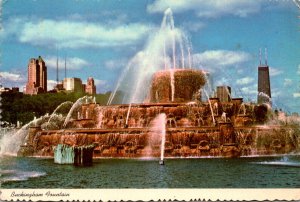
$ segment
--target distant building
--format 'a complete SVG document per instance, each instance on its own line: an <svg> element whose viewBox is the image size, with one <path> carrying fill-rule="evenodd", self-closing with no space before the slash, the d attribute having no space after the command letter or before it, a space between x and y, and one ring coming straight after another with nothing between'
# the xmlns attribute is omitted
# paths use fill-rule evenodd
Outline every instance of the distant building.
<svg viewBox="0 0 300 202"><path fill-rule="evenodd" d="M44 61L40 55L38 58L39 59L32 58L29 60L28 69L28 80L26 86L25 94L30 94L30 95L47 92L47 68Z"/></svg>
<svg viewBox="0 0 300 202"><path fill-rule="evenodd" d="M11 91L12 89L12 92L19 92L19 87L12 87Z"/></svg>
<svg viewBox="0 0 300 202"><path fill-rule="evenodd" d="M56 88L57 92L58 91L64 90L63 83L58 83L55 88Z"/></svg>
<svg viewBox="0 0 300 202"><path fill-rule="evenodd" d="M11 91L10 90L10 89L6 87L2 87L1 85L0 89L0 93L5 92Z"/></svg>
<svg viewBox="0 0 300 202"><path fill-rule="evenodd" d="M257 103L260 104L268 102L270 102L271 96L270 80L269 73L269 66L265 65L267 66L259 66L258 69L258 94Z"/></svg>
<svg viewBox="0 0 300 202"><path fill-rule="evenodd" d="M87 80L87 84L85 86L85 92L88 94L96 94L96 87L94 83L94 79L91 77L90 76Z"/></svg>
<svg viewBox="0 0 300 202"><path fill-rule="evenodd" d="M219 98L220 102L227 102L231 101L231 87L229 86L217 86L217 90L216 95L217 93L216 97Z"/></svg>
<svg viewBox="0 0 300 202"><path fill-rule="evenodd" d="M6 92L11 93L18 93L19 91L19 87L11 87L13 88L3 87L1 84L0 87L0 93Z"/></svg>
<svg viewBox="0 0 300 202"><path fill-rule="evenodd" d="M94 79L91 77L90 76L87 80L87 84L83 84L81 79L79 78L65 78L62 82L62 84L57 84L56 86L56 90L59 91L66 90L64 91L73 92L77 92L91 94L96 94L96 87L94 84Z"/></svg>
<svg viewBox="0 0 300 202"><path fill-rule="evenodd" d="M84 92L84 90L81 79L79 78L65 78L63 81L63 86L64 90L72 92L82 92L80 93Z"/></svg>
<svg viewBox="0 0 300 202"><path fill-rule="evenodd" d="M262 64L261 62L261 58L260 59L260 64L258 67L258 91L257 102L258 104L267 103L271 103L271 93L270 80L269 71L269 67L267 64L267 57L266 55L267 53L265 53L265 64ZM260 58L261 56L261 54L260 52ZM266 52L266 50L264 51Z"/></svg>
<svg viewBox="0 0 300 202"><path fill-rule="evenodd" d="M60 92L64 91L71 92L75 92L91 94L96 94L96 88L94 84L94 79L91 77L90 76L87 80L87 84L83 84L81 79L73 77L74 78L68 78L66 77L67 73L67 61L65 57L65 78L59 84L59 80L58 76L59 74L58 69L59 71L58 64L58 57L57 59L57 66L56 71L57 83L53 90L51 92L55 93L56 92Z"/></svg>
<svg viewBox="0 0 300 202"><path fill-rule="evenodd" d="M260 60L258 68L258 74L257 95L257 104L261 104L266 103L272 104L271 101L271 90L270 79L268 62L267 57L267 49L265 49L265 64L262 64L261 60L261 49L259 54L260 56Z"/></svg>

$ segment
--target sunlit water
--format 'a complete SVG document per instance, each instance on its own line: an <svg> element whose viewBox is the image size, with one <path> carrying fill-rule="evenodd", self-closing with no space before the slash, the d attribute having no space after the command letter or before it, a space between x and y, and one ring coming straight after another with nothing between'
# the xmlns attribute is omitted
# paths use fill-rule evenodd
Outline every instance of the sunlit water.
<svg viewBox="0 0 300 202"><path fill-rule="evenodd" d="M157 159L152 158L136 159L94 159L94 164L90 167L75 167L72 165L64 165L54 164L53 159L29 158L7 157L1 157L1 187L4 188L300 188L300 156L290 156L286 159L282 157L264 157L229 159L222 158L200 159L165 159L165 166L160 166Z"/></svg>

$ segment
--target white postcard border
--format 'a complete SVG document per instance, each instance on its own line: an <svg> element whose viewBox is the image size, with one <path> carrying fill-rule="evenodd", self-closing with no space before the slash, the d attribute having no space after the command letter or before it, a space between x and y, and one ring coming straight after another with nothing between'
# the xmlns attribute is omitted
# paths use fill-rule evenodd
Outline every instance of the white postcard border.
<svg viewBox="0 0 300 202"><path fill-rule="evenodd" d="M59 201L103 201L151 201L149 200L157 201L161 200L172 201L208 200L215 201L231 200L235 201L244 200L249 201L253 200L262 201L267 200L271 201L278 200L284 200L289 201L296 200L300 200L300 189L225 189L222 188L218 189L1 189L0 201L4 201Z"/></svg>

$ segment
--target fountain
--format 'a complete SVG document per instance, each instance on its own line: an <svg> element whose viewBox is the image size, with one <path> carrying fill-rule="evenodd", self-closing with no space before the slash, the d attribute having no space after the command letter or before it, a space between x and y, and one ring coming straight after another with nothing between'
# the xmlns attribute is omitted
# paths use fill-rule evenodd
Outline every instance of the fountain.
<svg viewBox="0 0 300 202"><path fill-rule="evenodd" d="M159 158L162 164L167 157L234 157L254 155L267 155L295 153L300 151L299 121L295 124L286 124L288 119L286 117L284 124L279 124L281 119L278 115L276 124L267 125L272 117L272 107L266 103L260 104L244 103L242 98L231 97L229 101L223 102L218 98L210 96L204 87L209 85L208 72L204 70L195 69L191 56L191 47L183 31L175 27L172 13L169 8L165 13L160 29L150 37L143 50L139 51L129 62L120 77L114 90L109 98L106 106L102 106L96 103L94 99L86 96L77 100L73 105L65 119L53 116L49 122L54 120L61 121L59 129L51 129L36 127L29 130L23 149L19 151L19 155L30 155L23 150L31 147L31 156L55 156L53 149L61 145L68 147L86 147L93 144L93 157L109 157L140 158L148 156ZM124 104L113 104L115 93L120 90L125 93ZM159 132L153 132L152 125L158 118ZM161 134L159 140L150 140L153 133ZM201 99L202 93L207 97L206 101Z"/></svg>
<svg viewBox="0 0 300 202"><path fill-rule="evenodd" d="M160 153L160 159L159 163L160 165L164 165L164 154L165 150L166 134L166 114L162 113L163 114L159 114L156 118L155 117L153 121L153 125L150 129L156 133L155 135L159 134L161 140Z"/></svg>
<svg viewBox="0 0 300 202"><path fill-rule="evenodd" d="M127 114L126 119L125 126L123 127L127 128L128 126L128 121L131 108L131 104L133 103L130 103Z"/></svg>
<svg viewBox="0 0 300 202"><path fill-rule="evenodd" d="M145 98L149 93L149 86L151 85L153 74L163 70L169 74L170 92L170 100L175 102L174 97L177 90L175 86L176 72L181 69L185 69L185 65L186 57L189 57L188 61L191 61L191 48L186 36L183 31L175 27L173 16L171 9L166 9L160 28L151 36L150 36L143 49L136 54L129 62L122 73L113 92L110 97L107 104L109 105L113 103L114 97L117 91L121 90L127 94L124 103L140 103L145 102ZM192 66L190 63L190 70Z"/></svg>
<svg viewBox="0 0 300 202"><path fill-rule="evenodd" d="M213 121L213 125L215 125L215 119L214 112L212 107L211 100L209 98L207 91L204 89L202 89L204 92L208 100L210 110L212 119Z"/></svg>
<svg viewBox="0 0 300 202"><path fill-rule="evenodd" d="M58 111L65 106L70 105L71 105L72 107L73 103L74 102L68 101L61 103L53 112L50 117L47 123L49 125L51 122L54 116L58 114L56 114L57 112Z"/></svg>
<svg viewBox="0 0 300 202"><path fill-rule="evenodd" d="M63 127L67 127L66 126L70 120L72 115L73 115L73 113L77 108L81 106L81 104L85 101L87 105L88 99L92 99L92 97L85 96L83 97L78 99L72 106L64 122Z"/></svg>
<svg viewBox="0 0 300 202"><path fill-rule="evenodd" d="M39 126L46 122L49 118L48 114L44 115L46 116L41 116L41 117L37 119L36 117L30 122L23 126L19 129L18 130L14 129L13 128L7 131L4 132L6 133L2 136L0 144L0 155L11 155L15 156L19 153L20 154L28 155L28 153L32 154L32 149L28 144L27 146L27 142L32 141L29 136L30 136L30 132L33 131L34 135L37 130L41 130Z"/></svg>

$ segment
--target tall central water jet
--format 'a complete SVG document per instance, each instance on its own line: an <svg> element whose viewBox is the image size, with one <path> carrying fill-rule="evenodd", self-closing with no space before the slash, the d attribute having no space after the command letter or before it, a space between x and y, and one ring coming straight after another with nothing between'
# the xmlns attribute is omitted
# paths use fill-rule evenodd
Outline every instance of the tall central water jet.
<svg viewBox="0 0 300 202"><path fill-rule="evenodd" d="M175 36L174 25L174 20L173 16L172 11L169 7L168 9L166 9L164 13L164 17L162 21L161 27L161 31L166 32L166 31L170 31L172 40L172 51L173 65L173 69L177 68L176 67L176 54L175 56L176 50ZM166 41L168 39L164 38L164 51L165 54ZM166 54L163 56L166 57ZM166 67L166 64L165 65Z"/></svg>
<svg viewBox="0 0 300 202"><path fill-rule="evenodd" d="M175 75L174 71L185 68L186 62L190 68L193 66L191 58L191 50L190 44L183 30L179 29L174 26L174 21L171 9L167 9L164 14L160 29L151 31L144 48L133 56L129 61L121 75L117 83L115 88L108 101L108 105L112 103L117 91L121 91L125 93L125 98L123 104L148 102L147 97L149 94L149 87L151 84L152 76L157 72L163 70L168 70L171 79L169 81L171 88L170 101L176 102L175 97L177 90L175 83Z"/></svg>

